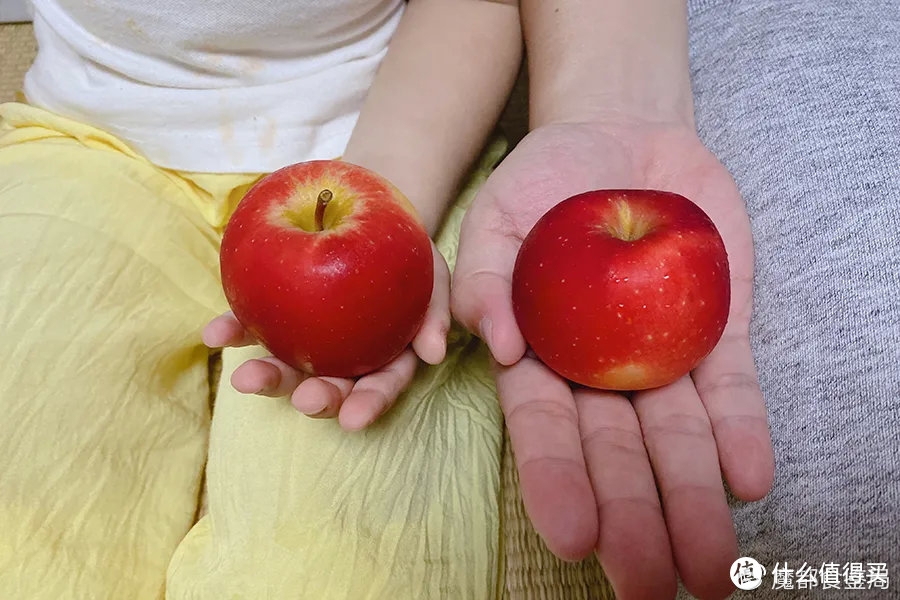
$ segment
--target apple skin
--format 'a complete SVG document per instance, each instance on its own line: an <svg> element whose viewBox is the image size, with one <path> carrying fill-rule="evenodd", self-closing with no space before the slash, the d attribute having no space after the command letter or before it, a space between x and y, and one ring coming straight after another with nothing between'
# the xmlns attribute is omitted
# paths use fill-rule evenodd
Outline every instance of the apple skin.
<svg viewBox="0 0 900 600"><path fill-rule="evenodd" d="M730 283L727 253L716 226L704 211L682 195L654 190L599 190L576 195L551 208L535 225L521 245L513 272L512 295L514 311L520 330L536 355L549 367L572 382L599 389L628 391L654 388L671 383L689 372L714 349L725 327L730 307Z"/></svg>
<svg viewBox="0 0 900 600"><path fill-rule="evenodd" d="M392 184L372 171L341 161L312 161L285 167L263 178L242 199L225 229L220 254L221 275L226 298L238 321L275 356L297 369L320 376L355 377L378 369L400 354L416 335L423 321L433 289L433 258L430 240L410 203ZM323 231L316 231L315 213L321 191L329 190L332 196L324 210Z"/></svg>

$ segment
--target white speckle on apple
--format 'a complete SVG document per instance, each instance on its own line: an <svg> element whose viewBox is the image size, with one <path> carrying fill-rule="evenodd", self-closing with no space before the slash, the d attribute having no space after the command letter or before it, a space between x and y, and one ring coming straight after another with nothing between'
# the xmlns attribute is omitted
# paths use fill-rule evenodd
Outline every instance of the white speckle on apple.
<svg viewBox="0 0 900 600"><path fill-rule="evenodd" d="M617 305L621 308L624 308L625 305L622 303L621 303Z"/></svg>
<svg viewBox="0 0 900 600"><path fill-rule="evenodd" d="M284 259L280 259L279 264L284 264Z"/></svg>
<svg viewBox="0 0 900 600"><path fill-rule="evenodd" d="M246 272L248 272L248 267L245 267L244 270Z"/></svg>
<svg viewBox="0 0 900 600"><path fill-rule="evenodd" d="M265 239L264 237L264 242L268 242L269 238L267 236Z"/></svg>
<svg viewBox="0 0 900 600"><path fill-rule="evenodd" d="M344 305L340 305L340 310L343 310L344 309Z"/></svg>
<svg viewBox="0 0 900 600"><path fill-rule="evenodd" d="M541 269L544 265L543 263L539 263L539 267L541 267Z"/></svg>
<svg viewBox="0 0 900 600"><path fill-rule="evenodd" d="M623 278L623 282L627 282L629 279L630 278L627 277Z"/></svg>
<svg viewBox="0 0 900 600"><path fill-rule="evenodd" d="M708 338L708 336L703 336L702 339L702 341L706 341Z"/></svg>
<svg viewBox="0 0 900 600"><path fill-rule="evenodd" d="M705 306L705 301L703 301L701 300L699 304L701 307Z"/></svg>
<svg viewBox="0 0 900 600"><path fill-rule="evenodd" d="M648 334L646 337L647 340L651 341L653 340L653 336L652 334Z"/></svg>
<svg viewBox="0 0 900 600"><path fill-rule="evenodd" d="M670 334L669 332L665 332L662 334L664 338L668 337Z"/></svg>
<svg viewBox="0 0 900 600"><path fill-rule="evenodd" d="M595 339L599 341L600 340L600 336L596 336ZM601 361L603 360L601 357Z"/></svg>
<svg viewBox="0 0 900 600"><path fill-rule="evenodd" d="M573 348L577 346L578 345L574 342L573 341L572 346Z"/></svg>
<svg viewBox="0 0 900 600"><path fill-rule="evenodd" d="M686 300L682 300L681 305L684 306L686 305Z"/></svg>
<svg viewBox="0 0 900 600"><path fill-rule="evenodd" d="M692 278L694 279L698 278L697 277L695 272L693 275L692 273Z"/></svg>
<svg viewBox="0 0 900 600"><path fill-rule="evenodd" d="M659 287L658 290L661 294L662 293L664 292L664 289L661 287Z"/></svg>
<svg viewBox="0 0 900 600"><path fill-rule="evenodd" d="M575 311L573 310L577 310L576 306L572 306L572 310Z"/></svg>
<svg viewBox="0 0 900 600"><path fill-rule="evenodd" d="M617 318L623 318L623 315L621 313L617 312Z"/></svg>
<svg viewBox="0 0 900 600"><path fill-rule="evenodd" d="M592 284L589 284L588 287L590 289L592 289Z"/></svg>
<svg viewBox="0 0 900 600"><path fill-rule="evenodd" d="M687 338L682 338L681 341L682 344L687 342Z"/></svg>
<svg viewBox="0 0 900 600"><path fill-rule="evenodd" d="M668 274L664 275L663 278L664 280L668 280L670 277L670 275ZM662 266L662 265L663 264L659 265Z"/></svg>
<svg viewBox="0 0 900 600"><path fill-rule="evenodd" d="M664 307L666 308L670 308L671 306L671 304L665 304Z"/></svg>

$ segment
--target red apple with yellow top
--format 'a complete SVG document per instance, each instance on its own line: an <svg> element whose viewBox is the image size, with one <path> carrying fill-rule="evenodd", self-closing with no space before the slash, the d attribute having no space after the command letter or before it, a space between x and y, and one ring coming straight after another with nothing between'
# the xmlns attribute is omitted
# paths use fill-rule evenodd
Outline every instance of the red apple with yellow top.
<svg viewBox="0 0 900 600"><path fill-rule="evenodd" d="M538 221L521 245L513 273L512 296L518 327L536 355L548 366L567 379L589 387L611 390L642 390L666 385L687 374L714 349L725 327L730 306L730 281L727 255L721 236L708 215L694 203L679 194L652 190L600 190L577 195L556 205Z"/></svg>
<svg viewBox="0 0 900 600"><path fill-rule="evenodd" d="M390 182L369 170L343 161L311 161L288 166L261 179L243 198L225 229L219 258L225 296L238 321L275 356L298 369L314 375L352 377L376 370L400 354L414 338L424 319L433 288L433 258L430 240L409 201Z"/></svg>

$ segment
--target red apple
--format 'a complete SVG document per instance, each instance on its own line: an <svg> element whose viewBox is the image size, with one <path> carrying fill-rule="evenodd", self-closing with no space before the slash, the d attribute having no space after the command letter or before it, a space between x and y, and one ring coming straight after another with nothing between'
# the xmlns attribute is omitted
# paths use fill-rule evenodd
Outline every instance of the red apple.
<svg viewBox="0 0 900 600"><path fill-rule="evenodd" d="M654 190L599 190L576 195L555 206L538 221L524 241L517 256L512 283L512 297L515 316L523 335L537 356L558 374L581 385L608 390L641 390L669 384L689 372L714 349L726 324L731 299L727 253L716 227L703 210L682 195Z"/></svg>
<svg viewBox="0 0 900 600"><path fill-rule="evenodd" d="M372 171L342 161L312 161L284 167L259 181L241 201L224 232L220 257L221 274L226 297L238 321L273 354L293 367L314 375L352 377L376 370L400 354L412 340L424 319L433 288L433 258L430 241L411 204L392 184Z"/></svg>

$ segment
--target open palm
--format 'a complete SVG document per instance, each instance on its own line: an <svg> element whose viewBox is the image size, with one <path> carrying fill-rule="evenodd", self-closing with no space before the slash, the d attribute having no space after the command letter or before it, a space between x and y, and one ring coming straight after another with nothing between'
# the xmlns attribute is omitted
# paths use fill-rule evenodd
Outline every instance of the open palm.
<svg viewBox="0 0 900 600"><path fill-rule="evenodd" d="M748 216L732 177L689 128L645 123L570 123L545 126L529 133L484 185L462 225L459 255L453 279L452 304L454 316L487 341L495 360L498 391L515 453L526 510L551 550L563 558L578 559L595 550L620 599L674 597L676 568L689 591L701 598L725 597L733 588L726 571L739 554L722 480L723 474L733 494L742 500L758 500L770 490L775 470L766 414L748 341L752 304L753 248ZM691 374L663 388L627 395L572 387L528 353L512 313L510 281L518 247L537 220L556 203L579 192L604 188L644 188L677 192L696 202L712 219L722 235L729 256L732 290L729 321L717 347Z"/></svg>

